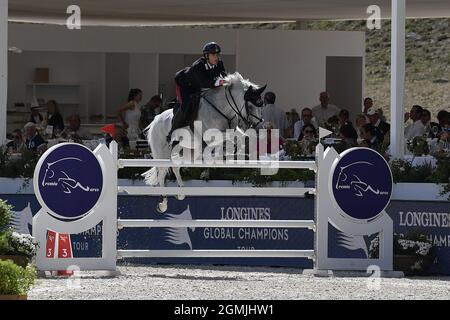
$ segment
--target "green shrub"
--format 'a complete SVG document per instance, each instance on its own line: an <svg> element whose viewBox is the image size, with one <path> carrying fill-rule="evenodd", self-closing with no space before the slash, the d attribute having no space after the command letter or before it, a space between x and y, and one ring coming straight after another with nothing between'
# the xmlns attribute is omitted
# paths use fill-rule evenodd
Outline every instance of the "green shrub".
<svg viewBox="0 0 450 320"><path fill-rule="evenodd" d="M29 266L25 268L18 266L9 260L5 261L0 261L0 295L26 295L34 283L36 278L36 268Z"/></svg>
<svg viewBox="0 0 450 320"><path fill-rule="evenodd" d="M5 201L1 199L0 200L0 231L1 231L8 227L11 217L11 212L12 206L10 205Z"/></svg>

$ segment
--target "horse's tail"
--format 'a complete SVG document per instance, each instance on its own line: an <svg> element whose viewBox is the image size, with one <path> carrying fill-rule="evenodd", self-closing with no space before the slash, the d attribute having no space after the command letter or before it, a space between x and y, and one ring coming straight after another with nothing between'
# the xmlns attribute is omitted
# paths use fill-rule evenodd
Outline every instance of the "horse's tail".
<svg viewBox="0 0 450 320"><path fill-rule="evenodd" d="M157 115L153 121L143 130L146 132L147 140L154 158L158 159L162 159L166 158L164 153L165 144L167 144L166 140L164 135L158 127L161 127L160 119L162 115ZM144 181L147 185L154 186L161 182L164 183L164 178L168 175L170 168L160 168L154 167L149 170L143 173Z"/></svg>

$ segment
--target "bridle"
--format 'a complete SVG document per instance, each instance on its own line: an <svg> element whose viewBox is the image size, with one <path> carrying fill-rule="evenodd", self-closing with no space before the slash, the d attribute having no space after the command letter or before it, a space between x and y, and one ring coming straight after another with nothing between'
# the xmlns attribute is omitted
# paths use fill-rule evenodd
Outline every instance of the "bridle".
<svg viewBox="0 0 450 320"><path fill-rule="evenodd" d="M205 93L201 93L200 98L202 98L211 106L223 117L227 120L228 124L228 128L231 129L232 127L232 121L236 118L238 118L238 122L237 125L239 126L240 121L243 121L246 127L250 128L255 127L261 123L264 120L250 112L249 100L245 99L243 105L239 108L231 91L231 86L227 86L224 91L227 102L229 107L234 111L234 115L231 119L226 115L216 106L210 101L206 97ZM259 122L254 123L249 120L250 116L254 118ZM241 113L245 106L247 117L246 117Z"/></svg>

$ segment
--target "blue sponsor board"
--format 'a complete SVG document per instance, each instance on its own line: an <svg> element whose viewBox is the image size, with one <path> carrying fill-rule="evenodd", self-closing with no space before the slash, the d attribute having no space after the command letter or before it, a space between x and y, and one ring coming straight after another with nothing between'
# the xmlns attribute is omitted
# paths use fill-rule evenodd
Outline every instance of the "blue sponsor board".
<svg viewBox="0 0 450 320"><path fill-rule="evenodd" d="M259 249L313 249L313 231L301 229L256 228L127 228L118 232L118 249L237 249L248 250ZM159 197L135 196L118 196L119 217L126 219L275 219L292 219L305 220L314 218L314 199L243 197L225 198L215 197L190 197L181 202L170 197L168 213L162 214L156 213L154 209L159 200ZM391 201L386 210L393 220L395 233L407 233L416 229L429 236L437 247L438 263L429 272L450 275L450 202L433 202ZM143 263L239 264L244 265L282 266L308 268L312 268L312 262L306 259L276 258L219 258L189 259L185 258L173 259L138 259L128 259L128 261ZM372 237L359 241L341 240L346 237L330 226L329 257L364 258ZM73 253L73 257L100 257L101 239L101 223L99 225L81 234L71 236ZM0 196L14 206L14 212L23 218L23 224L32 223L26 208L34 214L40 209L35 195L9 194Z"/></svg>

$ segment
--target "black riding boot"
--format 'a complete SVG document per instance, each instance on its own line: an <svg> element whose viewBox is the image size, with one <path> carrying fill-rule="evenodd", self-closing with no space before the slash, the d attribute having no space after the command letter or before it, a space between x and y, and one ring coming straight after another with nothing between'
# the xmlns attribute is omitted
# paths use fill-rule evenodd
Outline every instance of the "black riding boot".
<svg viewBox="0 0 450 320"><path fill-rule="evenodd" d="M187 113L185 110L187 108L180 107L176 113L175 114L172 120L172 126L170 131L167 137L167 141L170 142L172 134L175 130L183 127L186 125Z"/></svg>

